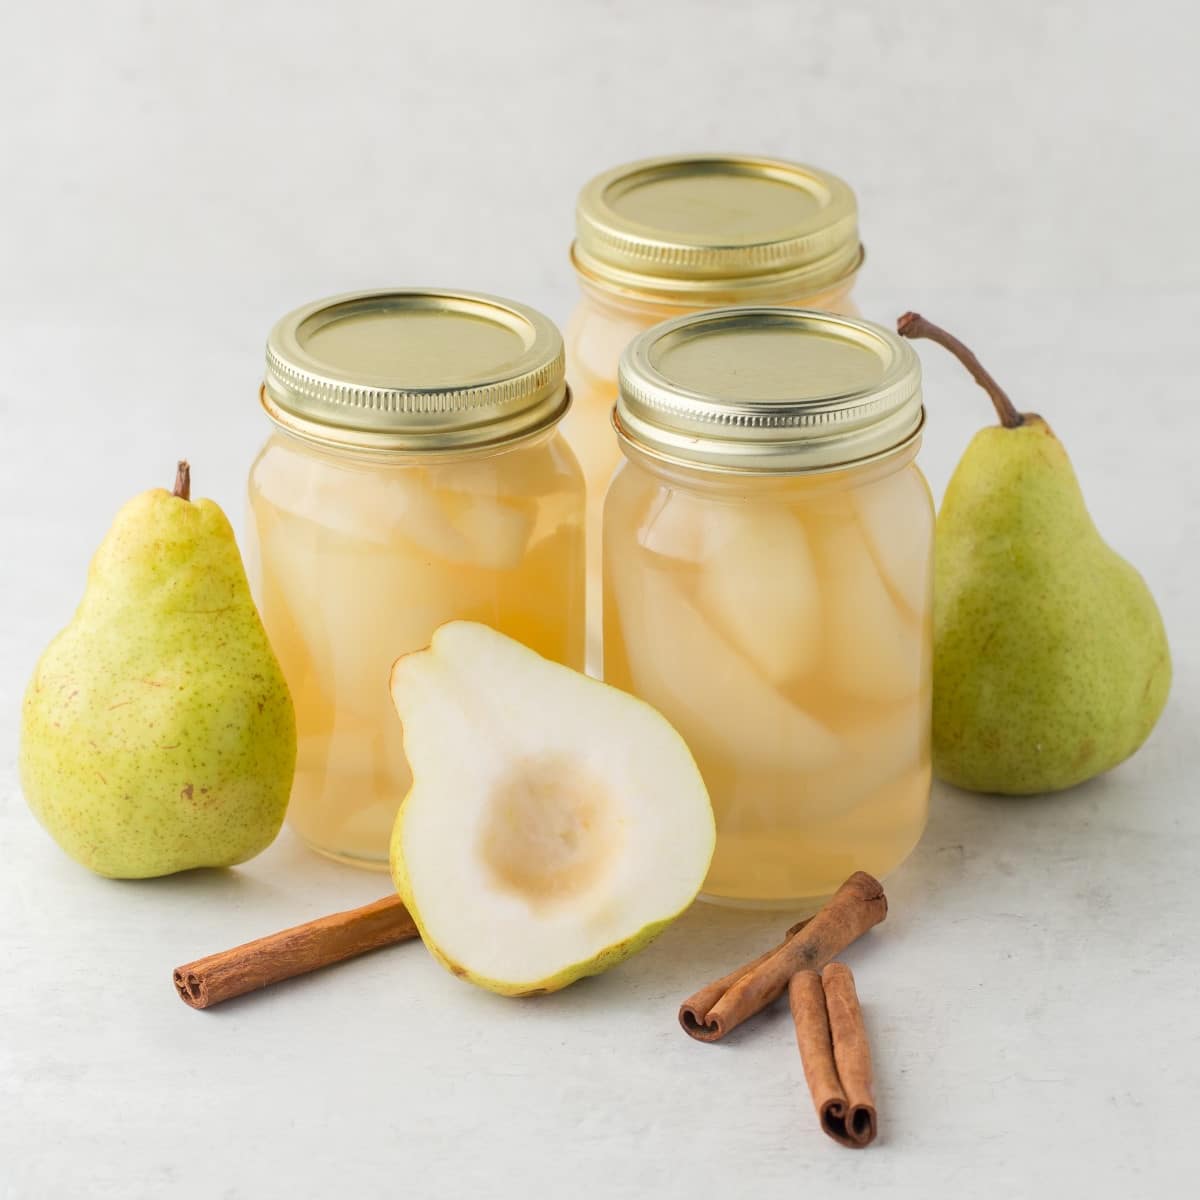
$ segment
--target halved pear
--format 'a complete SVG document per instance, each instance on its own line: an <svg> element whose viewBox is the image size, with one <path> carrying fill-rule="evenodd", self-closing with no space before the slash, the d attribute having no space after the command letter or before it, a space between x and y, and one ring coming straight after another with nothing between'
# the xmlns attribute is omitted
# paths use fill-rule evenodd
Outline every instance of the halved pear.
<svg viewBox="0 0 1200 1200"><path fill-rule="evenodd" d="M403 657L394 664L390 683L414 780L392 830L391 861L394 882L431 952L451 971L501 995L548 993L617 964L639 950L693 902L707 872L715 844L714 818L704 783L689 749L667 720L642 701L549 660L482 624L455 621L436 630L429 649Z"/></svg>

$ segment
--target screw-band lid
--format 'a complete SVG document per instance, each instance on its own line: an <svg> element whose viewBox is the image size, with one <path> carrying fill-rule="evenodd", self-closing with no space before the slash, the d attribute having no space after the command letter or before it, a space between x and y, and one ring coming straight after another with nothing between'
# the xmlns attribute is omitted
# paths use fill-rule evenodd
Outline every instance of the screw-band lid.
<svg viewBox="0 0 1200 1200"><path fill-rule="evenodd" d="M571 253L580 274L611 290L667 299L683 305L781 300L814 295L853 274L862 259L855 194L845 182L830 173L787 160L741 155L691 155L648 159L614 168L589 181L579 196L576 215L577 238Z"/></svg>
<svg viewBox="0 0 1200 1200"><path fill-rule="evenodd" d="M370 452L446 451L498 445L531 435L560 419L568 406L562 338L552 321L529 307L493 296L441 289L391 289L350 293L302 306L281 319L268 336L262 403L271 418L288 431L324 445Z"/></svg>
<svg viewBox="0 0 1200 1200"><path fill-rule="evenodd" d="M919 360L907 342L891 331L864 321L821 312L783 308L737 307L692 314L654 326L628 344L620 362L615 422L619 437L649 455L685 465L725 472L793 474L834 469L881 457L911 443L919 435L924 420Z"/></svg>

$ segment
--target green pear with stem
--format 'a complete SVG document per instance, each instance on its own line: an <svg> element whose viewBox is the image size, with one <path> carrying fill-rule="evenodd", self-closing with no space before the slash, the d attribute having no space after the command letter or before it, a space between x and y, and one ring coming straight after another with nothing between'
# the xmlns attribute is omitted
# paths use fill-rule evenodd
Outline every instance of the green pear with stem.
<svg viewBox="0 0 1200 1200"><path fill-rule="evenodd" d="M1071 787L1112 768L1133 754L1149 736L1165 705L1171 681L1171 661L1162 618L1147 585L1137 571L1103 541L1092 520L1064 447L1041 416L1020 411L962 342L918 315L908 312L897 323L902 336L934 340L955 355L992 399L1000 424L977 432L952 475L937 519L935 541L933 757L935 771L944 781L974 791L1018 795L1051 792Z"/></svg>
<svg viewBox="0 0 1200 1200"><path fill-rule="evenodd" d="M180 462L174 491L151 489L124 505L91 563L86 591L73 619L48 647L37 666L23 703L19 765L24 794L34 814L70 856L103 876L144 879L202 866L228 866L250 859L272 842L281 826L291 787L296 751L295 719L290 693L254 606L232 529L220 508L210 500L191 501L189 467Z"/></svg>

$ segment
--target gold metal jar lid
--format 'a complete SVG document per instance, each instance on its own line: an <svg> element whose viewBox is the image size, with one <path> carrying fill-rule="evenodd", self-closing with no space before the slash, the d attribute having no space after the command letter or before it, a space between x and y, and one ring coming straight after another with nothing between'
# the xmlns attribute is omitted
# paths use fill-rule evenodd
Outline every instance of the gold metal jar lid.
<svg viewBox="0 0 1200 1200"><path fill-rule="evenodd" d="M268 337L262 405L274 422L294 434L325 446L369 452L453 451L498 446L530 436L558 421L568 408L562 337L552 321L529 307L489 295L434 289L402 289L350 293L296 308L277 323Z"/></svg>
<svg viewBox="0 0 1200 1200"><path fill-rule="evenodd" d="M862 259L855 194L845 182L830 173L787 160L735 155L693 155L648 159L617 167L594 178L581 190L576 209L577 238L572 248L572 260L580 275L607 290L689 305L778 301L815 295L855 273Z"/></svg>
<svg viewBox="0 0 1200 1200"><path fill-rule="evenodd" d="M896 334L869 322L818 312L787 308L737 307L692 314L654 326L628 344L620 362L614 423L623 441L646 454L669 462L721 472L794 474L836 469L883 457L915 442L924 421L919 360L910 346Z"/></svg>

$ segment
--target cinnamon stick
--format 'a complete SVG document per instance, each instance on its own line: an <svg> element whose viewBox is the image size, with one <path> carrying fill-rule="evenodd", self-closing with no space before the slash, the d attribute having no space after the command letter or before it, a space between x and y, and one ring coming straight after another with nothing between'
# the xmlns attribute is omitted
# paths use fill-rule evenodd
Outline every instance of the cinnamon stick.
<svg viewBox="0 0 1200 1200"><path fill-rule="evenodd" d="M877 1131L870 1052L852 973L843 963L830 963L820 974L812 969L796 973L789 982L789 1000L806 1081L823 1130L836 1141L851 1148L862 1148L874 1141Z"/></svg>
<svg viewBox="0 0 1200 1200"><path fill-rule="evenodd" d="M203 1009L244 994L379 948L419 936L416 926L398 896L390 896L365 906L320 918L180 966L173 973L174 986L181 999L192 1008Z"/></svg>
<svg viewBox="0 0 1200 1200"><path fill-rule="evenodd" d="M822 977L836 1068L848 1101L847 1127L849 1135L861 1146L875 1139L877 1124L870 1048L852 971L845 964L834 962L823 968Z"/></svg>
<svg viewBox="0 0 1200 1200"><path fill-rule="evenodd" d="M861 935L886 918L887 902L880 882L865 872L855 872L806 926L726 988L704 1017L684 1024L685 1031L696 1040L713 1043L775 1001L785 990L792 975L805 969L819 970Z"/></svg>
<svg viewBox="0 0 1200 1200"><path fill-rule="evenodd" d="M790 938L809 923L810 918L794 925L788 930L780 944L700 989L682 1003L679 1010L679 1021L686 1032L691 1033L704 1025L708 1013L730 986L771 957Z"/></svg>

